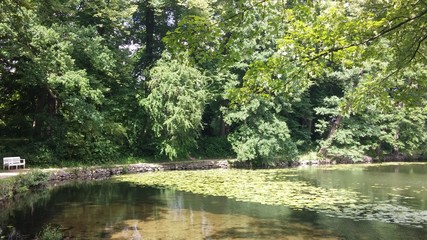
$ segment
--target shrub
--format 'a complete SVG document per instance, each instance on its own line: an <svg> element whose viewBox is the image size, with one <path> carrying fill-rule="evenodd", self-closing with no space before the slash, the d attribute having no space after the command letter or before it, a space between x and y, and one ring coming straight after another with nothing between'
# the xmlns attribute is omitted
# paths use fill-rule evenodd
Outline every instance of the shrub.
<svg viewBox="0 0 427 240"><path fill-rule="evenodd" d="M0 225L0 239L17 240L22 240L26 238L16 230L15 227L11 226L8 226L4 227Z"/></svg>
<svg viewBox="0 0 427 240"><path fill-rule="evenodd" d="M7 199L13 196L14 183L14 179L12 178L8 178L4 179L1 179L0 182L0 200L3 199Z"/></svg>
<svg viewBox="0 0 427 240"><path fill-rule="evenodd" d="M39 240L58 240L63 239L63 235L59 227L59 226L46 225L38 235L36 239Z"/></svg>
<svg viewBox="0 0 427 240"><path fill-rule="evenodd" d="M15 188L21 188L25 187L29 189L42 186L46 184L48 180L49 174L45 172L38 170L33 170L25 174L21 174L16 177Z"/></svg>
<svg viewBox="0 0 427 240"><path fill-rule="evenodd" d="M200 139L198 149L194 151L194 155L195 154L202 157L209 158L224 158L235 157L235 153L234 153L231 145L228 141L226 137L208 137Z"/></svg>

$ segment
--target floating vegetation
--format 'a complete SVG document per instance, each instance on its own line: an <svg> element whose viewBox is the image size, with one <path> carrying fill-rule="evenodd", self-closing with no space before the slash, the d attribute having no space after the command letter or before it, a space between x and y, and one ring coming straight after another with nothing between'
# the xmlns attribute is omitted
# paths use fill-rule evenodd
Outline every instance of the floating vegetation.
<svg viewBox="0 0 427 240"><path fill-rule="evenodd" d="M252 202L271 205L283 205L297 210L302 209L324 213L329 216L349 218L356 220L375 220L388 223L393 223L418 227L427 226L427 211L419 210L397 205L392 201L374 202L367 197L356 191L350 189L314 186L308 182L296 179L295 175L298 170L292 169L270 170L234 170L227 170L187 171L159 172L119 176L115 178L120 181L130 182L140 185L174 189L198 194L216 196L224 196L239 201Z"/></svg>

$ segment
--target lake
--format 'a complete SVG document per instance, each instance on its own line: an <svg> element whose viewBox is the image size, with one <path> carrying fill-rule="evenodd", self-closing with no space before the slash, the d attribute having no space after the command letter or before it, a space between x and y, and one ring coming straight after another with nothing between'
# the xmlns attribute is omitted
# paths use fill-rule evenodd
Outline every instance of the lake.
<svg viewBox="0 0 427 240"><path fill-rule="evenodd" d="M224 170L160 172L121 176L109 180L81 183L72 183L56 187L49 191L42 193L30 203L26 202L16 203L18 207L11 211L0 213L2 221L1 226L3 233L12 231L9 226L15 226L15 230L23 239L32 239L47 224L59 226L68 239L427 239L427 164L385 164L381 165L352 165L324 167L313 167L277 170Z"/></svg>

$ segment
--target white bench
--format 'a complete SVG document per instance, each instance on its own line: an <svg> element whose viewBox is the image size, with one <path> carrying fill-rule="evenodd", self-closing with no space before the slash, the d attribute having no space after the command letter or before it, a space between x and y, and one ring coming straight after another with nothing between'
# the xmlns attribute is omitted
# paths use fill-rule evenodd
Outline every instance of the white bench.
<svg viewBox="0 0 427 240"><path fill-rule="evenodd" d="M25 159L21 159L20 157L4 157L3 160L3 169L8 168L9 171L11 166L12 167L15 166L17 170L19 166L23 166L24 169L25 167Z"/></svg>

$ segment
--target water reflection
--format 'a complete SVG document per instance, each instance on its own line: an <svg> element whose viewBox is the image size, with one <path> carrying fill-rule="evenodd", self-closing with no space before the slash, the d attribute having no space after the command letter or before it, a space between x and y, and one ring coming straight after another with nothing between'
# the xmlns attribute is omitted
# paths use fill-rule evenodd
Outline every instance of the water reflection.
<svg viewBox="0 0 427 240"><path fill-rule="evenodd" d="M310 238L333 239L340 238L331 231L314 225L308 221L297 221L293 222L298 214L285 207L275 207L256 204L238 202L220 197L207 197L171 190L135 187L131 184L106 182L62 186L52 191L49 198L22 209L15 209L4 225L13 225L24 239L32 239L41 230L42 226L48 223L60 226L68 239L238 239L306 239Z"/></svg>
<svg viewBox="0 0 427 240"><path fill-rule="evenodd" d="M292 223L288 221L293 211L283 208L278 212L270 207L257 204L239 203L223 198L204 197L181 192L166 190L161 190L156 197L159 204L155 207L160 214L144 220L140 219L129 219L116 223L114 226L104 229L103 236L107 239L307 239L311 238L322 239L336 239L338 238L332 231L319 228L306 223ZM253 213L251 208L259 209ZM241 210L238 205L244 206ZM258 211L263 212L260 215ZM267 211L263 211L264 207ZM274 214L268 214L274 212Z"/></svg>
<svg viewBox="0 0 427 240"><path fill-rule="evenodd" d="M364 168L365 173L366 172L374 172L389 173L393 173L414 174L427 174L427 165L418 163L402 164L397 163L395 164L375 165Z"/></svg>
<svg viewBox="0 0 427 240"><path fill-rule="evenodd" d="M390 165L356 166L350 167L346 166L318 168L309 168L298 171L298 174L293 177L297 180L306 181L312 185L324 188L340 188L349 189L356 191L369 198L371 202L384 201L390 203L397 204L422 210L427 210L427 187L426 182L427 168L427 164L392 164Z"/></svg>
<svg viewBox="0 0 427 240"><path fill-rule="evenodd" d="M215 214L203 211L193 211L186 209L181 211L183 219L191 220L192 224L186 221L177 221L173 216L174 214L167 211L164 218L156 220L146 221L142 221L138 219L129 219L118 225L116 229L112 229L111 234L108 239L308 239L312 238L321 239L337 239L338 237L333 235L332 231L316 229L311 226L298 223L290 223L283 225L279 220L274 220L258 219L240 215L233 215Z"/></svg>
<svg viewBox="0 0 427 240"><path fill-rule="evenodd" d="M7 212L2 209L0 226L15 225L16 231L30 240L47 224L60 225L67 239L423 239L427 234L427 229L382 222L344 218L306 210L293 210L284 206L272 206L256 203L240 202L222 197L211 197L166 189L146 188L130 184L110 181L70 184L56 188L34 202ZM424 185L415 170L400 168L398 175L392 167L384 171L363 168L352 170L308 169L301 171L293 170L271 176L265 175L273 182L285 177L308 182L321 187L342 188L352 188L375 200L382 199L396 199L390 193L402 196L414 196L416 199L399 199L407 205L385 205L377 204L366 207L374 214L385 212L375 208L395 206L403 207L411 205L415 209L425 209L425 205L419 203L427 198L423 189ZM399 177L402 172L411 176ZM394 219L405 218L405 214ZM404 208L401 212L409 212Z"/></svg>

